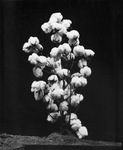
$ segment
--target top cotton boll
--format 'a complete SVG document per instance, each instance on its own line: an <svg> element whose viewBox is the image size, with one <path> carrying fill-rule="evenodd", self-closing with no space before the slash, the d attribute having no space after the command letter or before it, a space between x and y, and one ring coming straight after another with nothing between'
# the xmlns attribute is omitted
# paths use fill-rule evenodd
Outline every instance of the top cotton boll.
<svg viewBox="0 0 123 150"><path fill-rule="evenodd" d="M61 22L61 21L63 18L62 14L59 12L55 13L53 13L50 18L49 21L50 22L55 21L53 22L57 21L55 22Z"/></svg>

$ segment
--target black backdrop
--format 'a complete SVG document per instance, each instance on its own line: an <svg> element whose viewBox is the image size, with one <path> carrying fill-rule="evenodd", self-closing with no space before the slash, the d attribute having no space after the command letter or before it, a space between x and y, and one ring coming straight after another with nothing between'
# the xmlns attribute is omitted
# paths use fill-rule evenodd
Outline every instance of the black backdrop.
<svg viewBox="0 0 123 150"><path fill-rule="evenodd" d="M48 20L51 14L55 12L61 12L65 18L72 20L73 24L72 25L73 29L77 29L81 35L80 40L82 45L86 48L90 48L95 51L96 54L90 64L92 70L92 74L88 80L88 85L81 90L85 98L80 107L77 113L84 125L88 128L89 134L88 139L110 141L123 141L123 94L122 90L123 86L123 49L122 45L123 33L122 29L123 27L123 8L122 1L108 0L33 0L26 1L22 0L2 0L0 8L0 78L0 85L1 89L0 94L0 133L18 134L25 135L38 135L42 136L54 131L55 127L49 126L46 120L46 111L41 102L36 102L33 97L33 95L30 91L30 86L33 81L37 79L32 75L32 65L27 61L28 55L22 51L23 44L27 41L30 36L37 36L45 49L43 54L47 54L54 45L50 41L50 37L44 34L40 28L41 24Z"/></svg>

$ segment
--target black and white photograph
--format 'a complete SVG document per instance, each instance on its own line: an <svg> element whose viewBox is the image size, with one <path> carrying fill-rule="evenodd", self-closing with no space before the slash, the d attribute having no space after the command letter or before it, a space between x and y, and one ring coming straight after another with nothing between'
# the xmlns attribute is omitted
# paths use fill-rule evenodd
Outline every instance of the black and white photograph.
<svg viewBox="0 0 123 150"><path fill-rule="evenodd" d="M14 150L18 149L23 150L70 150L106 150L121 150L123 141L123 0L1 0L0 5L0 150Z"/></svg>

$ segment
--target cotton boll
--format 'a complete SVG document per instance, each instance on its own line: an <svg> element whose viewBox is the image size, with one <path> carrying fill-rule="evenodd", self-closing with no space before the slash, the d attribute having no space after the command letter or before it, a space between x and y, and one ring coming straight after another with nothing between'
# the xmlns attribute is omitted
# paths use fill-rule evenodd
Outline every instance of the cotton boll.
<svg viewBox="0 0 123 150"><path fill-rule="evenodd" d="M42 80L38 82L40 83L40 89L44 90L46 86L46 82Z"/></svg>
<svg viewBox="0 0 123 150"><path fill-rule="evenodd" d="M83 46L79 45L78 45L74 47L73 52L75 56L83 56L85 54L85 50Z"/></svg>
<svg viewBox="0 0 123 150"><path fill-rule="evenodd" d="M71 30L71 31L66 33L67 38L70 39L76 39L80 37L80 35L78 31L76 30Z"/></svg>
<svg viewBox="0 0 123 150"><path fill-rule="evenodd" d="M55 13L53 13L50 18L50 19L55 18L57 22L61 22L61 21L63 18L62 14L59 12Z"/></svg>
<svg viewBox="0 0 123 150"><path fill-rule="evenodd" d="M87 79L83 77L80 77L80 82L82 87L84 87L87 83Z"/></svg>
<svg viewBox="0 0 123 150"><path fill-rule="evenodd" d="M58 108L56 104L52 103L50 106L51 111L55 111L54 112L58 111Z"/></svg>
<svg viewBox="0 0 123 150"><path fill-rule="evenodd" d="M80 87L81 85L81 83L80 78L75 76L76 77L73 77L71 81L71 85L74 87Z"/></svg>
<svg viewBox="0 0 123 150"><path fill-rule="evenodd" d="M89 77L90 76L92 71L91 70L88 66L84 66L86 67L80 69L80 71L81 75L85 77Z"/></svg>
<svg viewBox="0 0 123 150"><path fill-rule="evenodd" d="M72 23L72 21L68 19L63 19L62 23L63 27L64 25L67 30L71 25Z"/></svg>
<svg viewBox="0 0 123 150"><path fill-rule="evenodd" d="M47 63L47 58L44 56L39 56L37 59L41 66L45 66Z"/></svg>
<svg viewBox="0 0 123 150"><path fill-rule="evenodd" d="M48 82L51 84L57 82L58 82L58 77L56 75L52 75L48 77Z"/></svg>
<svg viewBox="0 0 123 150"><path fill-rule="evenodd" d="M33 74L37 77L42 77L43 75L42 69L39 67L35 66L34 68L33 66Z"/></svg>
<svg viewBox="0 0 123 150"><path fill-rule="evenodd" d="M52 29L51 25L47 22L45 23L42 25L41 24L41 28L45 33L49 33L53 30Z"/></svg>
<svg viewBox="0 0 123 150"><path fill-rule="evenodd" d="M60 113L58 112L52 112L54 113L50 113L47 118L47 121L54 123L57 121L60 116Z"/></svg>
<svg viewBox="0 0 123 150"><path fill-rule="evenodd" d="M70 125L71 123L71 128L75 131L79 129L82 125L80 120L78 119L74 120L76 119L72 120L71 119Z"/></svg>
<svg viewBox="0 0 123 150"><path fill-rule="evenodd" d="M38 81L33 81L33 83L31 85L31 92L32 92L40 90L40 82Z"/></svg>
<svg viewBox="0 0 123 150"><path fill-rule="evenodd" d="M30 61L30 63L36 65L37 63L38 58L39 56L35 53L34 53L28 57L28 61Z"/></svg>
<svg viewBox="0 0 123 150"><path fill-rule="evenodd" d="M30 51L29 48L31 45L31 44L27 42L25 43L24 44L22 50L26 52L27 53L31 52Z"/></svg>
<svg viewBox="0 0 123 150"><path fill-rule="evenodd" d="M85 51L84 55L86 58L91 57L95 55L94 51L93 51L89 49L85 49Z"/></svg>
<svg viewBox="0 0 123 150"><path fill-rule="evenodd" d="M60 103L59 108L60 111L67 111L68 109L68 103L65 101L64 101Z"/></svg>
<svg viewBox="0 0 123 150"><path fill-rule="evenodd" d="M53 48L52 48L50 53L51 57L58 57L60 52L59 49L60 48L55 47Z"/></svg>
<svg viewBox="0 0 123 150"><path fill-rule="evenodd" d="M44 96L44 102L50 102L51 100L51 96L50 98L49 94L48 94Z"/></svg>
<svg viewBox="0 0 123 150"><path fill-rule="evenodd" d="M80 127L78 131L76 131L76 133L79 138L80 139L88 135L88 132L86 127L85 126L81 126L83 127Z"/></svg>
<svg viewBox="0 0 123 150"><path fill-rule="evenodd" d="M78 62L78 67L80 68L84 68L82 67L87 66L87 60L83 58L84 59L80 59Z"/></svg>
<svg viewBox="0 0 123 150"><path fill-rule="evenodd" d="M72 95L71 98L71 106L75 106L74 107L78 106L83 99L83 95L79 94L75 94L77 95Z"/></svg>
<svg viewBox="0 0 123 150"><path fill-rule="evenodd" d="M56 72L57 74L61 79L68 76L69 74L69 70L67 69L62 69L60 70L59 70Z"/></svg>
<svg viewBox="0 0 123 150"><path fill-rule="evenodd" d="M63 45L64 49L64 53L68 55L71 51L71 48L69 44L68 43L64 43Z"/></svg>
<svg viewBox="0 0 123 150"><path fill-rule="evenodd" d="M52 35L51 36L51 41L55 43L61 43L62 39L62 37L57 33Z"/></svg>
<svg viewBox="0 0 123 150"><path fill-rule="evenodd" d="M63 97L64 93L64 90L62 89L55 89L51 94L52 98L58 100L56 99L60 99L62 95Z"/></svg>
<svg viewBox="0 0 123 150"><path fill-rule="evenodd" d="M32 36L28 39L28 43L34 45L39 44L39 39L36 37L32 37Z"/></svg>

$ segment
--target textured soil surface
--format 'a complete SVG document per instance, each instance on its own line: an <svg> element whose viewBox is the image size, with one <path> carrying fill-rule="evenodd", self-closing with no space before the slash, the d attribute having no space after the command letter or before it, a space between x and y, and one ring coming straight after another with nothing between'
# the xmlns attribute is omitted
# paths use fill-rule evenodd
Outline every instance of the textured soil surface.
<svg viewBox="0 0 123 150"><path fill-rule="evenodd" d="M108 142L98 141L87 140L83 139L79 140L78 138L71 134L66 135L62 135L58 133L53 133L46 137L32 136L27 136L15 135L11 135L3 133L4 134L0 134L0 150L11 150L19 148L24 146L25 145L43 145L41 144L48 145L84 145L101 146L108 145L110 146L115 145L119 146L121 144L119 143Z"/></svg>

